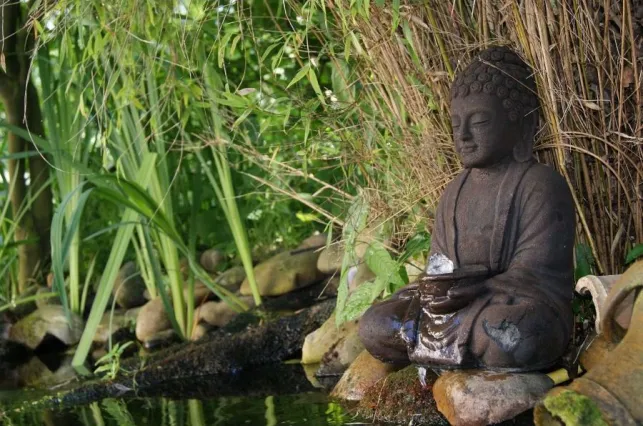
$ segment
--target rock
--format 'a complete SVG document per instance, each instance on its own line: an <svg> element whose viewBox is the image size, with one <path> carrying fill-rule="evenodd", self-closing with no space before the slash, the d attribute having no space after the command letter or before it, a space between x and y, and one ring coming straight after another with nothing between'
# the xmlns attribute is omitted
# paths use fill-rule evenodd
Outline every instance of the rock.
<svg viewBox="0 0 643 426"><path fill-rule="evenodd" d="M18 377L16 369L19 365L27 362L32 355L31 350L21 343L14 342L0 337L0 389L13 388L18 386Z"/></svg>
<svg viewBox="0 0 643 426"><path fill-rule="evenodd" d="M343 336L326 352L322 358L320 366L317 373L318 376L329 376L333 375L338 376L342 374L364 349L364 347L359 337L358 328L356 325L351 327L349 332Z"/></svg>
<svg viewBox="0 0 643 426"><path fill-rule="evenodd" d="M102 344L106 343L111 335L119 330L128 328L135 323L134 318L121 311L112 312L105 312L93 338L93 342Z"/></svg>
<svg viewBox="0 0 643 426"><path fill-rule="evenodd" d="M210 329L210 325L201 323L197 324L194 328L190 337L190 340L195 341L199 340L200 339L206 335Z"/></svg>
<svg viewBox="0 0 643 426"><path fill-rule="evenodd" d="M283 252L261 263L254 268L254 272L259 292L263 296L277 296L314 284L325 277L317 268L317 260L320 254L312 250ZM240 289L241 295L252 295L247 277L241 285Z"/></svg>
<svg viewBox="0 0 643 426"><path fill-rule="evenodd" d="M136 322L136 336L139 341L146 342L159 332L170 329L172 325L168 316L165 311L163 303L160 297L158 297L145 304L139 312Z"/></svg>
<svg viewBox="0 0 643 426"><path fill-rule="evenodd" d="M117 304L123 308L127 309L143 305L146 301L145 295L146 286L135 262L130 261L124 264L119 271L113 285L112 293L116 300Z"/></svg>
<svg viewBox="0 0 643 426"><path fill-rule="evenodd" d="M220 285L233 292L238 291L242 283L246 277L245 269L241 266L236 266L227 270L217 277L215 278L214 282Z"/></svg>
<svg viewBox="0 0 643 426"><path fill-rule="evenodd" d="M211 273L216 272L218 267L224 259L224 256L222 252L216 249L212 248L205 251L201 254L200 259L200 263L203 268L207 271Z"/></svg>
<svg viewBox="0 0 643 426"><path fill-rule="evenodd" d="M58 296L48 296L53 294L52 289L45 287L39 287L36 292L36 295L41 296L45 296L37 298L35 301L37 308L41 308L48 305L62 305Z"/></svg>
<svg viewBox="0 0 643 426"><path fill-rule="evenodd" d="M228 324L232 319L238 315L238 312L234 310L226 303L222 301L209 301L197 308L197 312L195 316L197 317L198 321L203 321L212 326L218 327L222 327ZM250 296L245 296L240 298L240 299L250 307L248 308L254 307L254 299Z"/></svg>
<svg viewBox="0 0 643 426"><path fill-rule="evenodd" d="M390 374L383 380L368 388L364 396L358 405L357 412L362 416L370 419L374 422L383 422L408 425L425 424L435 426L449 424L438 411L433 397L432 386L437 377L432 371L428 371L425 378L426 387L422 385L418 379L417 367L410 366Z"/></svg>
<svg viewBox="0 0 643 426"><path fill-rule="evenodd" d="M437 379L433 386L433 394L439 410L452 425L484 425L501 422L510 419L531 408L553 387L554 383L547 375L535 373L512 374L478 370L454 371L446 372Z"/></svg>
<svg viewBox="0 0 643 426"><path fill-rule="evenodd" d="M68 382L77 377L76 370L71 366L72 356L65 356L58 364L53 372L39 357L31 357L28 362L18 367L17 369L19 380L21 386L38 387L51 387L66 382Z"/></svg>
<svg viewBox="0 0 643 426"><path fill-rule="evenodd" d="M144 348L148 350L157 350L164 347L168 346L172 343L180 341L179 337L173 329L167 329L155 333L147 338L143 343Z"/></svg>
<svg viewBox="0 0 643 426"><path fill-rule="evenodd" d="M385 378L391 373L399 369L394 365L385 363L376 359L368 351L363 350L347 369L331 393L332 397L344 400L355 401L361 400L364 396L368 389Z"/></svg>
<svg viewBox="0 0 643 426"><path fill-rule="evenodd" d="M333 274L341 271L342 264L344 253L344 246L340 243L334 243L321 250L317 263L317 267L320 272L327 274Z"/></svg>
<svg viewBox="0 0 643 426"><path fill-rule="evenodd" d="M9 339L23 344L33 350L41 344L46 335L50 335L56 338L69 347L79 342L84 326L83 320L77 314L71 314L71 322L68 321L62 306L56 305L49 305L38 309L12 326L9 332Z"/></svg>
<svg viewBox="0 0 643 426"><path fill-rule="evenodd" d="M27 302L18 304L10 310L17 318L23 318L36 311L38 307L34 300ZM38 288L37 286L33 286L28 288L19 296L18 300L27 298L28 297L36 295Z"/></svg>
<svg viewBox="0 0 643 426"><path fill-rule="evenodd" d="M297 248L297 250L302 249L307 249L311 248L313 249L322 247L326 245L328 239L328 235L324 233L320 233L307 238L301 242L301 243Z"/></svg>
<svg viewBox="0 0 643 426"><path fill-rule="evenodd" d="M346 367L355 359L364 348L358 336L358 321L345 322L339 327L336 326L334 313L321 327L305 337L302 352L302 358L301 362L305 364L318 363L324 360L326 364L334 364Z"/></svg>

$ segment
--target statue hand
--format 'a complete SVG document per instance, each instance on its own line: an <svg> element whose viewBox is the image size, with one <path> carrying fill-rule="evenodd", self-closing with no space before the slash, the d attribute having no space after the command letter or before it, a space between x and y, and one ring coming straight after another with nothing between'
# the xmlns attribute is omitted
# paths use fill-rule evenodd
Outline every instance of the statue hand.
<svg viewBox="0 0 643 426"><path fill-rule="evenodd" d="M422 300L424 305L431 313L438 314L442 314L451 313L461 309L469 305L479 297L489 290L483 283L478 283L471 285L458 285L456 282L446 293L446 295L439 295L423 294Z"/></svg>

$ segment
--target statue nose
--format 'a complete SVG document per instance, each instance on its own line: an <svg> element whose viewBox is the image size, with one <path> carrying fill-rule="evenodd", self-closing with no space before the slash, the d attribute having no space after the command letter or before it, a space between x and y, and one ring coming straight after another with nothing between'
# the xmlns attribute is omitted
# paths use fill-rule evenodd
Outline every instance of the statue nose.
<svg viewBox="0 0 643 426"><path fill-rule="evenodd" d="M468 141L472 139L472 136L468 125L462 125L458 136L461 141Z"/></svg>

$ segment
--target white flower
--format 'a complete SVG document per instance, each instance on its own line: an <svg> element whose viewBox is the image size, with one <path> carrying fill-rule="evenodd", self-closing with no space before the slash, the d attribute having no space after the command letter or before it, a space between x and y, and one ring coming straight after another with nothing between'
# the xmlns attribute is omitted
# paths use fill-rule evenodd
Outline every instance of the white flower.
<svg viewBox="0 0 643 426"><path fill-rule="evenodd" d="M324 93L326 97L328 97L332 96L333 92L331 90L327 89Z"/></svg>
<svg viewBox="0 0 643 426"><path fill-rule="evenodd" d="M311 64L313 67L317 67L319 65L318 60L318 58L316 57L311 57L310 60Z"/></svg>
<svg viewBox="0 0 643 426"><path fill-rule="evenodd" d="M300 25L304 25L305 23L305 21L303 17L301 16L297 16L296 19L298 24Z"/></svg>
<svg viewBox="0 0 643 426"><path fill-rule="evenodd" d="M338 100L336 96L332 95L331 97L330 95L330 101L334 103L337 102L338 102Z"/></svg>
<svg viewBox="0 0 643 426"><path fill-rule="evenodd" d="M284 75L285 71L284 68L278 67L273 70L273 73L277 75Z"/></svg>

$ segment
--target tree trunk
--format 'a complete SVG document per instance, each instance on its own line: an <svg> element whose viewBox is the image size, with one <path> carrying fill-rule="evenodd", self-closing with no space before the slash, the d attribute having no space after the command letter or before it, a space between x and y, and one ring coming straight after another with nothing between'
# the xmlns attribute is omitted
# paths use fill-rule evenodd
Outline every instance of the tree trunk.
<svg viewBox="0 0 643 426"><path fill-rule="evenodd" d="M16 228L14 238L16 242L27 241L18 246L19 260L19 292L24 291L33 280L37 279L49 257L50 245L49 237L52 214L52 195L49 183L49 171L45 159L39 155L28 159L11 158L9 162L10 193L13 217L16 222ZM31 65L30 48L33 44L33 39L23 26L20 2L13 0L0 0L0 100L4 106L7 122L12 125L26 129L32 134L42 136L43 132L42 117L36 89L29 80L29 69ZM9 150L12 155L33 149L32 141L23 139L13 132L9 132ZM26 181L28 171L30 180L28 186Z"/></svg>

